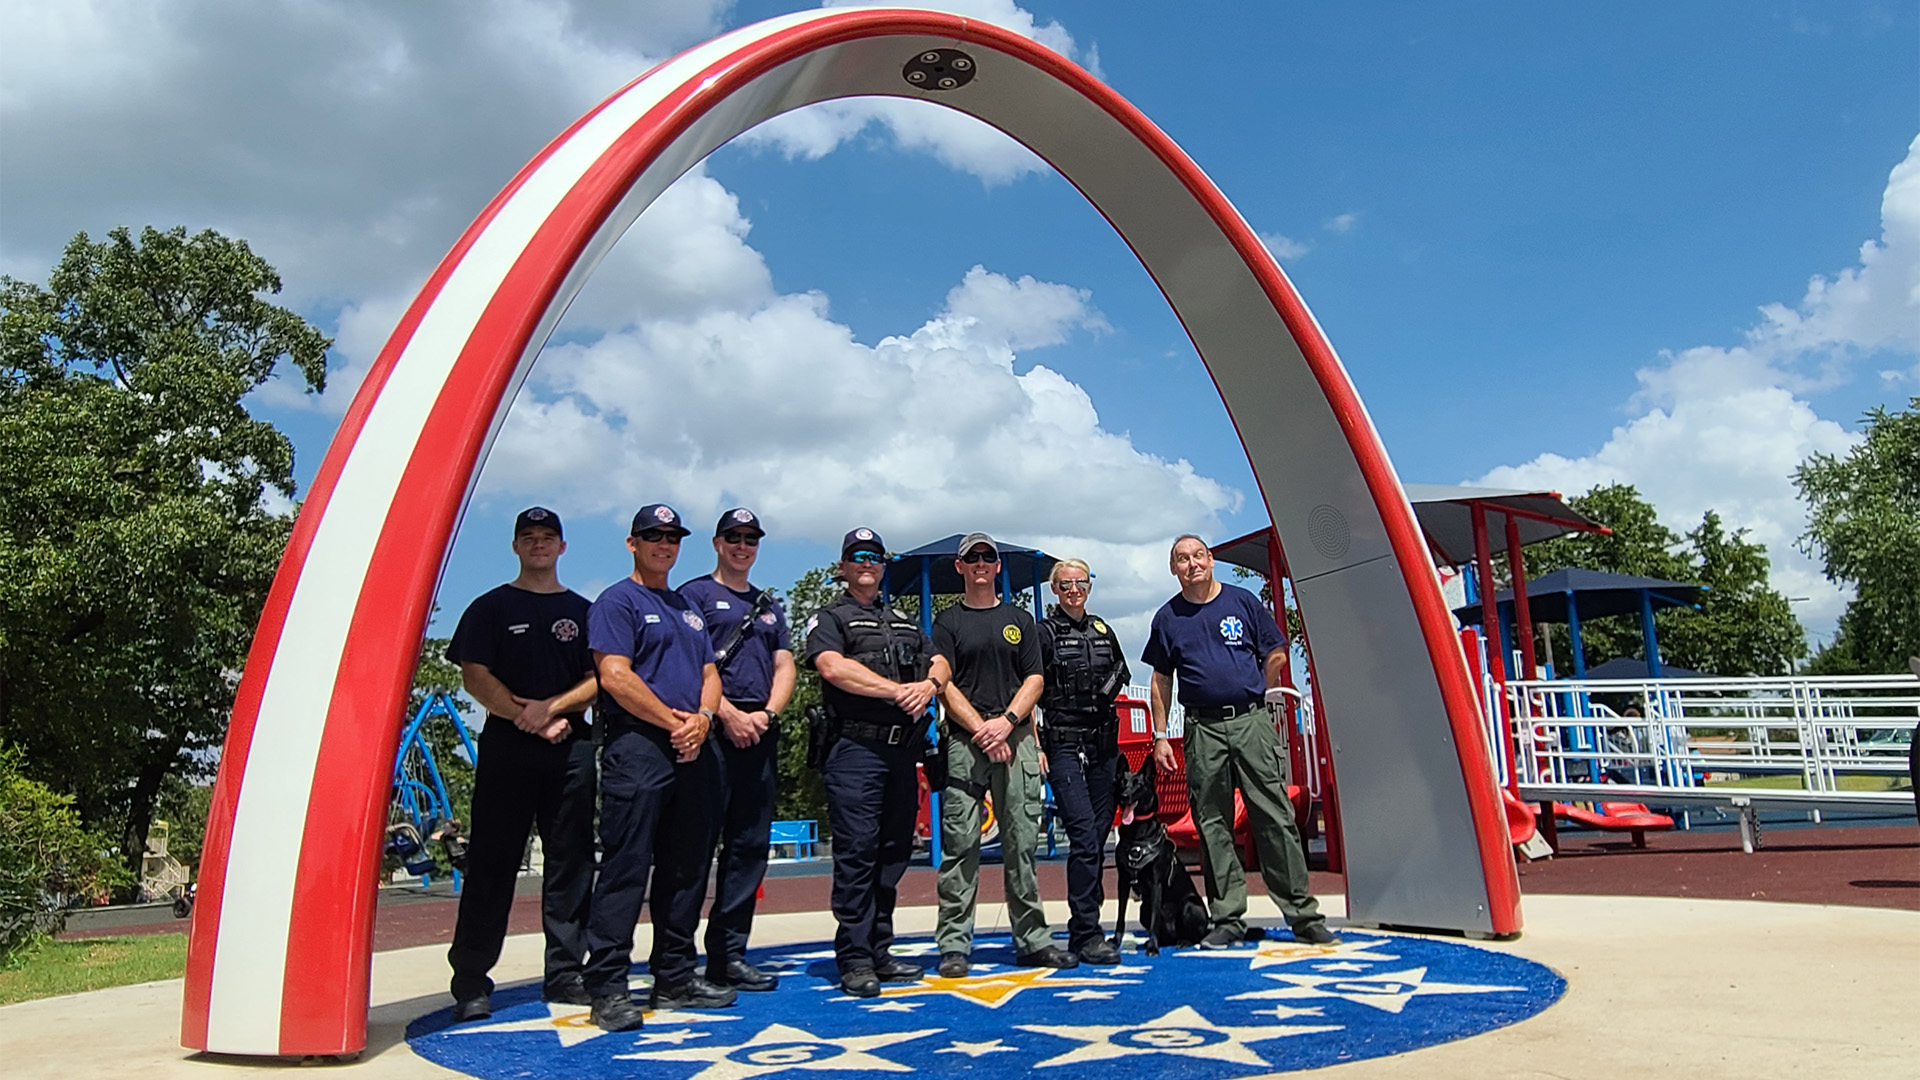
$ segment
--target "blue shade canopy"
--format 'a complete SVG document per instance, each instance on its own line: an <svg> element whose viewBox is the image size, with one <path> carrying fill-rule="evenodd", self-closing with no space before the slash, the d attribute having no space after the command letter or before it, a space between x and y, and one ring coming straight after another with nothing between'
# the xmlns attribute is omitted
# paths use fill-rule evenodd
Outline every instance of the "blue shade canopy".
<svg viewBox="0 0 1920 1080"><path fill-rule="evenodd" d="M1590 680L1624 679L1643 680L1653 678L1646 660L1630 657L1618 657L1586 669L1584 677ZM1714 678L1706 673L1672 665L1663 664L1659 678L1667 679L1684 678Z"/></svg>
<svg viewBox="0 0 1920 1080"><path fill-rule="evenodd" d="M924 568L931 576L931 593L937 595L962 593L965 587L953 565L963 534L957 533L892 557L883 583L888 595L897 596L920 593L920 576ZM1015 593L1031 588L1036 581L1046 581L1058 559L1039 550L1017 546L995 537L995 543L1000 551L1003 569Z"/></svg>
<svg viewBox="0 0 1920 1080"><path fill-rule="evenodd" d="M1568 621L1567 594L1574 594L1577 614L1581 620L1610 615L1641 613L1641 594L1647 594L1654 609L1681 606L1695 606L1707 586L1578 568L1565 568L1529 580L1527 587L1530 617L1534 623ZM1510 618L1513 594L1510 588L1496 594L1502 620ZM1478 620L1481 605L1477 602L1453 609L1463 620Z"/></svg>

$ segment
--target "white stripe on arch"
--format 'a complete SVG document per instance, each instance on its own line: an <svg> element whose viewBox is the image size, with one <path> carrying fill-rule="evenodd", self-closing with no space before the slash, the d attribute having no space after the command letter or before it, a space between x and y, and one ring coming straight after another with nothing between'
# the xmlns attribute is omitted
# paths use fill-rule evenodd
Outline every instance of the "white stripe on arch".
<svg viewBox="0 0 1920 1080"><path fill-rule="evenodd" d="M815 11L774 19L717 39L679 57L611 102L549 156L503 206L449 276L384 384L345 463L302 567L262 695L235 815L209 996L207 1049L227 1053L277 1054L293 897L301 846L289 841L305 833L312 784L336 675L375 546L430 412L470 335L508 272L559 203L623 133L695 73L744 45L830 13Z"/></svg>

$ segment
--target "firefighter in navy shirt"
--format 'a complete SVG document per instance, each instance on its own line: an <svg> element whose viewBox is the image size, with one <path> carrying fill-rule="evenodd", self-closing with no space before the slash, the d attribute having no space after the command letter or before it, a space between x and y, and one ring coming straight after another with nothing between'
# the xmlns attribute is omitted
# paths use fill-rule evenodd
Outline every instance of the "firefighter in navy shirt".
<svg viewBox="0 0 1920 1080"><path fill-rule="evenodd" d="M1183 708L1189 805L1201 837L1202 864L1213 926L1201 943L1205 948L1225 948L1244 939L1247 898L1244 875L1233 844L1235 781L1243 795L1264 882L1299 942L1314 944L1336 943L1310 891L1307 866L1282 771L1283 750L1264 697L1290 659L1270 610L1247 590L1215 581L1213 555L1201 539L1190 534L1175 539L1169 565L1182 590L1155 613L1142 660L1154 670L1150 689L1155 761L1163 771L1176 767L1167 733L1169 703L1175 678Z"/></svg>
<svg viewBox="0 0 1920 1080"><path fill-rule="evenodd" d="M715 1008L733 1004L734 990L712 986L696 974L695 930L704 898L711 837L711 805L717 779L714 755L702 752L720 701L721 686L703 617L667 583L687 530L672 507L651 503L636 514L626 543L634 562L633 574L602 591L588 614L588 641L599 676L598 722L603 725L600 834L602 855L589 926L585 984L591 998L593 1024L613 1032L642 1027L644 1010L630 999L628 981L634 933L652 871L652 1008Z"/></svg>
<svg viewBox="0 0 1920 1080"><path fill-rule="evenodd" d="M582 976L594 862L592 830L595 793L593 746L583 718L597 688L585 633L589 601L559 584L555 564L566 548L558 515L536 506L516 517L512 547L520 566L517 578L475 599L461 616L445 656L461 668L464 689L489 712L480 737L471 810L472 837L450 957L456 1022L490 1016L491 968L499 958L530 827L537 824L543 847L542 916L546 940L543 998L554 1002L588 1004Z"/></svg>
<svg viewBox="0 0 1920 1080"><path fill-rule="evenodd" d="M784 608L766 592L751 586L748 577L765 531L751 510L737 507L721 515L712 538L718 561L712 574L687 582L678 589L702 615L717 657L722 693L717 715L720 736L711 742L719 763L718 817L719 850L706 938L708 982L741 990L772 991L779 980L749 965L745 958L758 892L767 867L775 799L779 725L776 719L793 694L796 672Z"/></svg>

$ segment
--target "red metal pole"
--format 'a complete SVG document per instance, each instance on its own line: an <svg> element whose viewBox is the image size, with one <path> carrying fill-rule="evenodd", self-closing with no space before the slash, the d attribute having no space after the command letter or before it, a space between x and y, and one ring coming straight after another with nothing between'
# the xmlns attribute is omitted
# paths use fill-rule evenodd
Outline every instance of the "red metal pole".
<svg viewBox="0 0 1920 1080"><path fill-rule="evenodd" d="M1533 629L1530 613L1530 603L1526 588L1527 579L1517 518L1510 514L1506 518L1507 551L1513 580L1516 629L1522 660L1523 678L1533 680L1538 678Z"/></svg>
<svg viewBox="0 0 1920 1080"><path fill-rule="evenodd" d="M1268 533L1268 575L1273 613L1280 631L1281 647L1287 652L1288 660L1281 670L1281 683L1286 688L1295 689L1291 660L1284 587L1286 576L1285 560L1280 550L1276 532L1270 529ZM1307 763L1302 739L1299 735L1296 703L1289 696L1281 713L1287 726L1289 755L1292 774L1304 787Z"/></svg>
<svg viewBox="0 0 1920 1080"><path fill-rule="evenodd" d="M1503 693L1507 676L1505 658L1499 644L1502 640L1497 613L1496 590L1492 572L1490 546L1483 503L1469 502L1475 548L1478 590L1480 594L1483 620L1483 629L1491 660L1489 666L1496 679L1502 684Z"/></svg>
<svg viewBox="0 0 1920 1080"><path fill-rule="evenodd" d="M1314 666L1310 635L1303 626L1301 644L1306 657L1310 692L1314 702L1314 714L1318 735L1316 742L1316 760L1310 764L1317 768L1320 780L1320 800L1325 823L1324 836L1329 873L1344 873L1344 855L1337 785L1332 756L1332 735ZM1284 604L1277 583L1289 576L1288 564L1276 529L1269 538L1269 565L1276 583L1276 605ZM1276 615L1284 633L1284 607ZM1307 763L1301 761L1302 774Z"/></svg>

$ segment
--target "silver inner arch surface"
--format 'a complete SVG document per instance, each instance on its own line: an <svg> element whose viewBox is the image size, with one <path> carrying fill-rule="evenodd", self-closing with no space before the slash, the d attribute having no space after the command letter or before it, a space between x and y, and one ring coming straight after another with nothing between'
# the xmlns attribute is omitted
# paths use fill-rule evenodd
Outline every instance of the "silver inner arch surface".
<svg viewBox="0 0 1920 1080"><path fill-rule="evenodd" d="M1434 671L1399 564L1349 443L1288 329L1252 272L1209 214L1166 165L1102 108L1041 70L979 43L901 34L832 45L770 70L711 107L646 168L570 272L521 359L517 386L568 304L616 240L667 186L714 150L753 126L795 108L837 98L887 95L928 101L978 117L1031 148L1072 182L1124 237L1171 303L1223 395L1291 564L1298 603L1312 633L1317 674L1335 761L1346 859L1349 915L1353 921L1491 932L1488 899L1461 766ZM923 50L959 47L977 62L977 77L957 90L914 91L901 78L902 63ZM492 425L496 432L513 396L508 395Z"/></svg>

